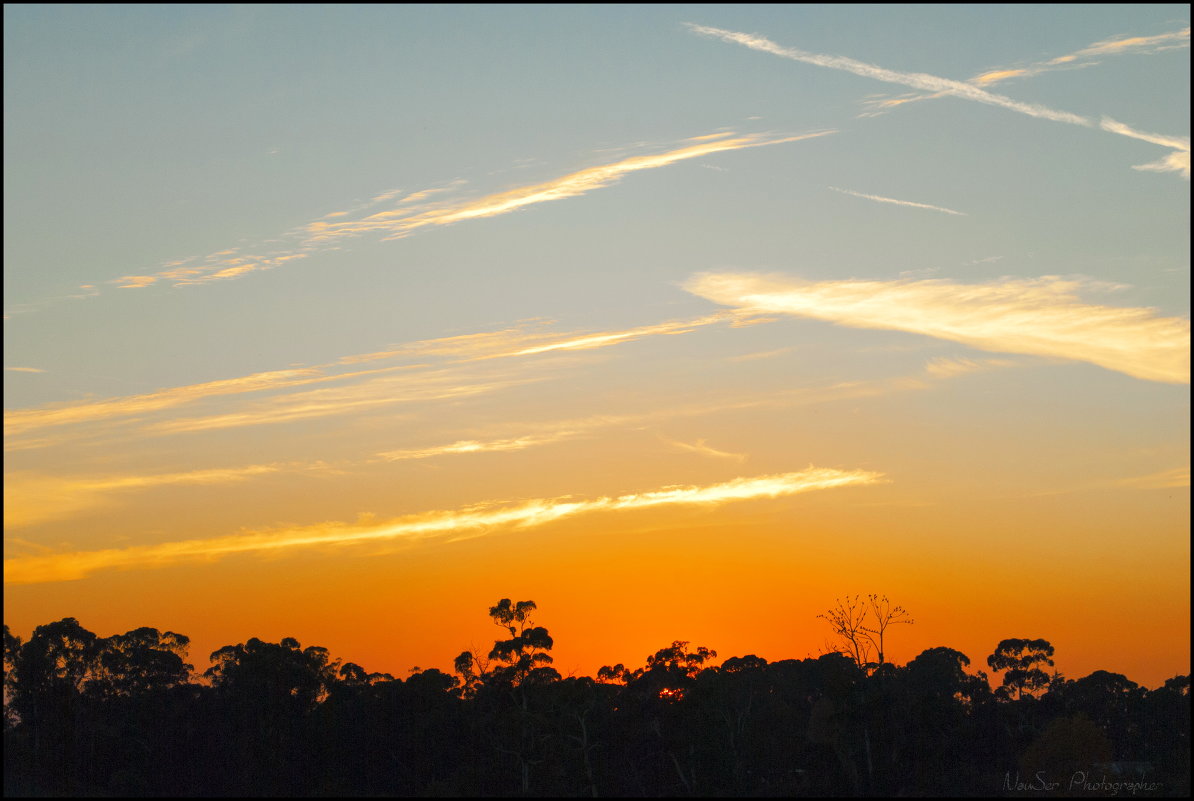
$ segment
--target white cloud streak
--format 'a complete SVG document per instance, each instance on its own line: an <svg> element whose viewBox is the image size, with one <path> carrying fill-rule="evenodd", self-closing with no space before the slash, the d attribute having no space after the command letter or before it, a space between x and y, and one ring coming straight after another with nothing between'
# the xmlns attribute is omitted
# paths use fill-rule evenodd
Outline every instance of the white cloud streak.
<svg viewBox="0 0 1194 801"><path fill-rule="evenodd" d="M1090 128L1096 128L1177 149L1179 153L1137 168L1152 171L1174 171L1188 179L1189 143L1187 138L1137 134L1121 124L1097 124L1092 120L1074 113L1052 109L1042 105L1017 101L1009 97L989 92L972 82L959 81L923 73L908 73L891 70L847 57L818 54L782 46L761 36L737 32L691 23L684 23L693 32L800 62L848 72L864 77L935 93L933 97L953 96L1003 108L1033 117ZM909 102L903 98L892 103ZM1006 71L1009 78L1013 71Z"/></svg>
<svg viewBox="0 0 1194 801"><path fill-rule="evenodd" d="M879 202L924 209L936 211L952 215L962 216L966 216L965 213L942 207L916 202L895 199L876 195L872 195L830 186L829 189L841 193L861 198Z"/></svg>
<svg viewBox="0 0 1194 801"><path fill-rule="evenodd" d="M1097 42L1073 53L1025 66L996 68L987 70L969 79L968 83L978 86L990 86L1007 80L1028 78L1044 73L1059 70L1068 70L1093 66L1099 62L1095 59L1099 57L1129 53L1150 54L1189 46L1190 28L1152 36L1138 37L1124 36ZM896 98L866 100L867 105L876 108L889 108L911 102L943 97L946 93L936 93L928 95L915 95Z"/></svg>
<svg viewBox="0 0 1194 801"><path fill-rule="evenodd" d="M849 72L860 76L934 92L938 92L1008 109L1039 118L1089 127L1094 125L1089 119L1073 113L1051 109L1041 105L1020 102L1008 97L988 92L967 82L953 80L923 73L902 73L846 57L811 53L793 48L787 48L760 36L689 23L684 24L697 34L713 37L792 60L828 68Z"/></svg>
<svg viewBox="0 0 1194 801"><path fill-rule="evenodd" d="M1104 130L1166 147L1173 148L1175 151L1155 162L1135 166L1133 169L1160 172L1174 172L1189 180L1190 176L1190 137L1179 137L1141 132L1108 117L1103 117L1100 122L1100 127Z"/></svg>
<svg viewBox="0 0 1194 801"><path fill-rule="evenodd" d="M951 340L987 351L1028 354L1088 362L1144 380L1189 384L1190 332L1188 319L1159 317L1153 309L1112 307L1082 303L1075 294L1079 289L1094 287L1094 282L1048 276L1037 279L1003 279L983 284L960 284L940 279L881 281L850 280L813 282L780 275L709 273L696 276L685 285L687 290L716 303L762 313L780 312L861 328L895 330Z"/></svg>

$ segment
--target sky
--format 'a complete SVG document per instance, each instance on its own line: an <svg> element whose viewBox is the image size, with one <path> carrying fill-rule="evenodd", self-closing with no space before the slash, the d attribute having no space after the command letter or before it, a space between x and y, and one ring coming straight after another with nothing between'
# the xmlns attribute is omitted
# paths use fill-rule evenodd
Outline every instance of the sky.
<svg viewBox="0 0 1194 801"><path fill-rule="evenodd" d="M447 670L462 649L486 650L499 634L486 613L500 598L535 601L562 675L589 675L618 661L634 668L674 640L769 660L814 657L833 646L822 614L839 598L875 592L908 609L915 623L890 630L887 659L902 664L930 646L958 648L980 669L1003 638L1048 638L1065 677L1109 669L1151 688L1190 669L1189 408L1189 5L74 6L4 5L4 619L18 636L68 615L103 637L145 625L189 635L197 668L221 645L290 636L374 671Z"/></svg>

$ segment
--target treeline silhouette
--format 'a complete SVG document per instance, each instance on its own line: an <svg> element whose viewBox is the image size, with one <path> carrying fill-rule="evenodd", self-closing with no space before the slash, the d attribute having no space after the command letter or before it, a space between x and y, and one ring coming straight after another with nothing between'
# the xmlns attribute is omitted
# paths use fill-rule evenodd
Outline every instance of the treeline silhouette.
<svg viewBox="0 0 1194 801"><path fill-rule="evenodd" d="M679 640L649 656L642 667L606 666L591 677L562 677L552 665L550 634L531 620L534 602L503 599L488 612L503 634L487 654L465 651L455 659L454 674L417 669L404 679L334 660L325 648L253 639L216 650L201 677L186 663L188 637L147 627L102 639L70 618L38 627L24 644L4 626L4 788L6 796L607 796L1108 795L1189 796L1190 678L1178 675L1152 691L1106 670L1073 681L1047 671L1054 648L1046 640L1004 639L986 661L1005 674L994 692L984 673L968 674L969 658L950 647L929 648L901 667L883 660L883 635L890 624L912 621L884 598L854 596L824 614L836 640L821 657L771 662L750 654L710 666L717 653Z"/></svg>

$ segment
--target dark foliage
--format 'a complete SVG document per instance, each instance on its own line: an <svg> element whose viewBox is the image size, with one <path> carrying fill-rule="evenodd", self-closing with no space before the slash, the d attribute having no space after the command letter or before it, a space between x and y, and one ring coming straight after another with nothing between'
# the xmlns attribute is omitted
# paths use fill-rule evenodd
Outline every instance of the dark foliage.
<svg viewBox="0 0 1194 801"><path fill-rule="evenodd" d="M1008 671L996 693L966 655L946 647L929 648L902 667L842 653L772 663L750 654L709 666L716 653L679 640L647 657L642 668L603 667L596 678L563 677L551 666L552 637L529 618L536 604L503 599L488 612L503 635L485 657L467 650L455 659L455 676L428 669L400 679L333 660L324 648L252 640L218 649L201 677L186 662L187 637L147 627L102 639L69 618L38 627L24 644L5 628L5 796L608 796L1111 795L1116 782L1121 796L1189 795L1190 679L1179 675L1153 691L1104 670L1076 680L1045 674L1054 646L1043 640L1003 640L986 662L992 669Z"/></svg>

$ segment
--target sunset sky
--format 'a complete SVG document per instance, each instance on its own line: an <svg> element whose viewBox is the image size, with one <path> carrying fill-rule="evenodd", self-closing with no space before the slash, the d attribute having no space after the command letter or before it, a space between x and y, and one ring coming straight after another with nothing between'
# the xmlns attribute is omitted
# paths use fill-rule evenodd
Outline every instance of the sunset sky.
<svg viewBox="0 0 1194 801"><path fill-rule="evenodd" d="M933 645L960 649L978 670L1002 638L1048 638L1067 678L1110 669L1149 687L1190 670L1189 393L1189 5L252 6L4 6L4 620L18 636L68 615L103 637L146 625L190 635L196 668L220 645L290 636L373 671L446 670L464 648L487 650L499 633L485 613L499 598L536 601L561 674L592 675L604 664L636 665L674 640L775 660L822 654L830 628L815 617L844 595L884 593L916 620L891 632L887 658L901 664Z"/></svg>

